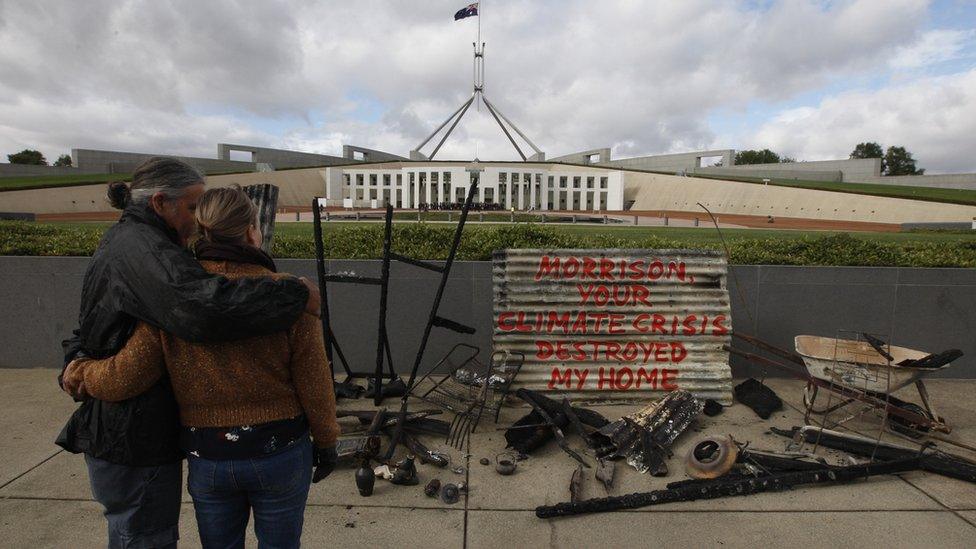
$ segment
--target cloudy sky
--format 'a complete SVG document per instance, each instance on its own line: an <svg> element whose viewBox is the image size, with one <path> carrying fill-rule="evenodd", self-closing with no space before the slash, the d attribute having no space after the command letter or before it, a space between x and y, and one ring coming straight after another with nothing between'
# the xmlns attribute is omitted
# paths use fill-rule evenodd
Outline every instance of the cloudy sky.
<svg viewBox="0 0 976 549"><path fill-rule="evenodd" d="M551 157L579 150L611 146L615 157L715 148L767 148L803 161L846 157L859 140L906 146L929 173L976 172L976 0L748 1L489 0L482 4L488 97ZM215 157L218 141L339 154L344 143L406 154L471 94L471 45L477 30L477 18L453 22L453 13L469 0L392 1L48 0L0 0L0 155L37 147L51 160L75 147ZM516 155L484 108L468 113L438 158L510 159Z"/></svg>

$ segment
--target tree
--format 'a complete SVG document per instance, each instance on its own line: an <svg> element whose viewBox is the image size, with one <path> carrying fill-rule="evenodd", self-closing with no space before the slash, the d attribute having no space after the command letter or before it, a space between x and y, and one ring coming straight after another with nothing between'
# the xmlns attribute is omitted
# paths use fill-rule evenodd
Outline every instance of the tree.
<svg viewBox="0 0 976 549"><path fill-rule="evenodd" d="M901 146L892 146L887 149L883 160L886 167L886 175L890 176L905 175L923 175L925 170L916 168L916 162L911 153Z"/></svg>
<svg viewBox="0 0 976 549"><path fill-rule="evenodd" d="M72 159L70 155L64 154L59 156L59 158L54 162L53 166L62 167L72 167Z"/></svg>
<svg viewBox="0 0 976 549"><path fill-rule="evenodd" d="M783 157L780 159L780 163L795 163L797 162L795 158L786 156L787 157Z"/></svg>
<svg viewBox="0 0 976 549"><path fill-rule="evenodd" d="M26 149L18 153L11 154L7 155L8 161L12 164L47 165L47 162L42 153L36 150Z"/></svg>
<svg viewBox="0 0 976 549"><path fill-rule="evenodd" d="M851 159L863 159L878 158L882 159L881 166L881 172L883 175L886 171L886 165L884 157L884 151L881 145L875 142L863 142L856 145L850 156Z"/></svg>
<svg viewBox="0 0 976 549"><path fill-rule="evenodd" d="M780 159L779 155L768 149L764 149L760 151L752 150L747 150L736 152L734 165L754 164L779 163Z"/></svg>

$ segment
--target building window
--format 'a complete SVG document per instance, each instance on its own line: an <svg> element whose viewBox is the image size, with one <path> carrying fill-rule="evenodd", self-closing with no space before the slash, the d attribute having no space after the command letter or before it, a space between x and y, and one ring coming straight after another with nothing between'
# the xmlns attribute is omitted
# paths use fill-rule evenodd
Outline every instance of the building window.
<svg viewBox="0 0 976 549"><path fill-rule="evenodd" d="M586 182L586 189L590 189L594 188L594 177L587 177Z"/></svg>
<svg viewBox="0 0 976 549"><path fill-rule="evenodd" d="M343 174L344 185L348 186L351 184L350 175L348 174Z"/></svg>
<svg viewBox="0 0 976 549"><path fill-rule="evenodd" d="M520 181L519 174L517 173L513 173L512 175L512 179L511 179L513 184L517 183Z"/></svg>
<svg viewBox="0 0 976 549"><path fill-rule="evenodd" d="M358 173L360 174L356 174L356 184L361 187L364 183L364 174Z"/></svg>
<svg viewBox="0 0 976 549"><path fill-rule="evenodd" d="M579 189L581 185L581 178L578 176L574 176L573 179L573 188L575 189Z"/></svg>
<svg viewBox="0 0 976 549"><path fill-rule="evenodd" d="M389 174L384 174L383 177L383 185L386 186L390 186L391 180L391 175Z"/></svg>
<svg viewBox="0 0 976 549"><path fill-rule="evenodd" d="M602 189L606 189L608 184L608 178L606 177L601 177L600 180L600 188Z"/></svg>
<svg viewBox="0 0 976 549"><path fill-rule="evenodd" d="M560 176L559 183L559 188L566 188L567 184L567 177L565 176Z"/></svg>
<svg viewBox="0 0 976 549"><path fill-rule="evenodd" d="M507 183L507 173L503 172L499 172L498 179L500 183Z"/></svg>
<svg viewBox="0 0 976 549"><path fill-rule="evenodd" d="M554 177L552 176L548 176L548 186L549 188L553 188L554 186Z"/></svg>

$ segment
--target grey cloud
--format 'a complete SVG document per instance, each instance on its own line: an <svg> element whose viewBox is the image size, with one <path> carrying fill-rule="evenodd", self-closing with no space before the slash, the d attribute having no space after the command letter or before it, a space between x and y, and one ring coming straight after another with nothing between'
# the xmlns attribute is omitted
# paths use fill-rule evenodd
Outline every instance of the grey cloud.
<svg viewBox="0 0 976 549"><path fill-rule="evenodd" d="M0 1L0 86L0 110L9 136L0 148L29 135L66 149L89 128L99 128L107 147L122 148L178 146L212 156L213 143L230 139L223 131L274 146L299 146L334 154L343 141L405 154L466 98L471 91L471 49L476 20L452 21L452 13L469 0L425 2L193 2L110 1L15 3ZM617 155L665 152L681 148L739 145L719 142L705 119L717 107L743 108L752 101L777 102L841 79L870 74L889 54L918 35L926 4L916 0L821 2L788 2L751 12L741 4L714 0L690 0L667 3L520 0L488 3L483 23L487 50L488 97L551 155L600 146L613 145ZM444 149L443 155L494 157L514 158L514 152L486 112L471 112ZM57 112L90 109L58 119L28 118L15 106L26 97ZM256 116L270 122L290 117L308 121L274 135L250 128ZM386 111L373 122L357 120L357 100L380 103ZM198 123L187 112L227 112Z"/></svg>

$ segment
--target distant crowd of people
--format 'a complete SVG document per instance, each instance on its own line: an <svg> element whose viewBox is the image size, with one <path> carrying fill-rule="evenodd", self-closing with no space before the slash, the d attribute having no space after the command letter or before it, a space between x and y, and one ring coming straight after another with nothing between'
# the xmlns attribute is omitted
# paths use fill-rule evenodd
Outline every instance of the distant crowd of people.
<svg viewBox="0 0 976 549"><path fill-rule="evenodd" d="M420 212L435 211L443 211L462 210L464 205L463 202L436 202L434 203L420 203L418 208ZM491 202L472 202L470 211L500 211L504 208L499 204Z"/></svg>

